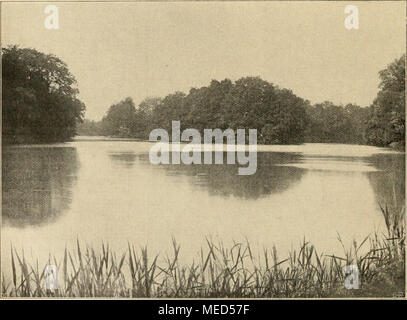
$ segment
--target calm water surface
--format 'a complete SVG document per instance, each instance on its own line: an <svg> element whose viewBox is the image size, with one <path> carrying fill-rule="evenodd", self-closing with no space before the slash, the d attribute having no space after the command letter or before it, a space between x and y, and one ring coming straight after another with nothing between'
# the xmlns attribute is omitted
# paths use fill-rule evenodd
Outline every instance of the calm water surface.
<svg viewBox="0 0 407 320"><path fill-rule="evenodd" d="M120 254L125 251L128 241L139 247L148 245L150 252L165 254L170 250L172 236L180 243L185 258L195 256L208 237L228 243L247 239L255 246L261 248L276 245L281 257L292 247L297 247L304 238L314 243L319 250L328 253L342 253L341 246L337 239L338 233L347 245L354 239L361 241L370 233L385 227L378 203L398 209L404 202L404 154L374 147L326 144L308 144L297 146L259 146L257 173L251 176L237 176L238 165L150 165L148 155L151 143L128 141L88 141L80 140L64 144L8 147L3 149L3 193L2 262L9 266L10 242L18 249L24 249L27 259L46 261L49 252L61 257L64 247L73 248L77 238L86 244L98 246L104 241Z"/></svg>

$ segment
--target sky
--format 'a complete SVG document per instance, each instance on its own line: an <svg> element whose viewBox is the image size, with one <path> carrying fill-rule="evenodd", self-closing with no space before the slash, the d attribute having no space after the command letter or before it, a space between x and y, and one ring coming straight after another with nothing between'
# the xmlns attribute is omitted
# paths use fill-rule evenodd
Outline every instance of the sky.
<svg viewBox="0 0 407 320"><path fill-rule="evenodd" d="M97 120L101 119L111 104L116 103L128 96L132 97L137 105L148 96L163 96L176 91L188 92L190 88L208 85L212 79L221 80L228 78L234 81L244 76L258 76L281 87L289 88L297 95L314 103L328 100L338 104L354 103L363 106L369 105L378 93L378 72L406 52L405 2L291 2L180 2L94 3L90 2L76 3L54 3L59 9L59 30L48 30L44 26L46 3L2 3L1 17L2 21L2 45L17 44L21 47L31 47L45 53L52 53L65 61L78 83L79 97L86 105L86 118ZM347 30L344 25L345 16L344 9L349 3L359 8L359 30Z"/></svg>

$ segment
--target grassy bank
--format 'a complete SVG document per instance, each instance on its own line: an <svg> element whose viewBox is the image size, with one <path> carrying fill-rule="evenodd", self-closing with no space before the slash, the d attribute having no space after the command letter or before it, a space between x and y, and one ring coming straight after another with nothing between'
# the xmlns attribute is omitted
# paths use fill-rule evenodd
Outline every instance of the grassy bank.
<svg viewBox="0 0 407 320"><path fill-rule="evenodd" d="M108 245L102 244L100 251L89 247L84 247L78 242L75 251L65 250L62 262L52 257L48 263L56 265L59 270L58 281L59 289L53 292L45 290L44 266L28 264L23 254L11 248L11 280L2 275L1 295L11 297L44 297L49 296L72 297L255 297L263 298L272 297L390 297L405 290L405 246L404 209L396 213L390 213L385 206L382 210L387 228L387 234L375 234L368 236L360 243L354 242L351 248L343 248L343 256L328 255L319 252L312 244L305 242L296 250L292 250L287 257L280 259L276 248L259 253L252 250L249 242L237 243L228 249L220 243L214 243L208 240L200 254L190 265L184 265L179 262L180 246L173 240L173 253L164 259L149 256L146 248L137 251L131 244L120 256L111 250ZM344 283L346 275L344 269L346 265L357 265L359 272L359 289L349 290L345 288ZM338 241L342 241L338 235Z"/></svg>

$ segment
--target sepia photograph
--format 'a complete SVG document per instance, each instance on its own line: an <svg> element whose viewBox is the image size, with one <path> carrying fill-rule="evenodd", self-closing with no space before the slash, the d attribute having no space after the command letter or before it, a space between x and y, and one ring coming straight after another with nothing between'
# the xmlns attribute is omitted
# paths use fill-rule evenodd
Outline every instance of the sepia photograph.
<svg viewBox="0 0 407 320"><path fill-rule="evenodd" d="M53 2L1 1L1 162L2 166L0 280L0 299L202 299L241 299L243 307L220 312L246 314L245 300L254 299L406 299L405 231L405 113L406 1L193 1L175 2L57 1ZM155 314L191 316L196 310L162 304ZM216 307L203 307L201 314L217 314Z"/></svg>

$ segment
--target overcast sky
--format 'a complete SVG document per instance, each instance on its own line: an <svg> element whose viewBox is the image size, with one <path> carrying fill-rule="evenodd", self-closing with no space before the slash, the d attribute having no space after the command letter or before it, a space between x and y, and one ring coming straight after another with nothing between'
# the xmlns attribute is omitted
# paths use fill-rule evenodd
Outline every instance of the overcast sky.
<svg viewBox="0 0 407 320"><path fill-rule="evenodd" d="M65 61L77 79L80 97L87 107L86 118L98 120L103 116L110 105L128 96L132 96L137 104L147 96L162 96L175 91L188 92L190 88L208 85L211 79L221 80L225 78L235 80L245 76L258 76L279 86L292 89L294 93L314 103L329 100L335 103L354 103L365 106L371 103L377 93L378 71L405 52L405 2L334 2L273 2L147 3L58 3L60 30L46 30L44 25L46 3L2 3L2 45L18 44L22 47L31 47L45 53L53 53ZM344 26L344 9L347 4L356 4L359 9L359 30L347 30Z"/></svg>

